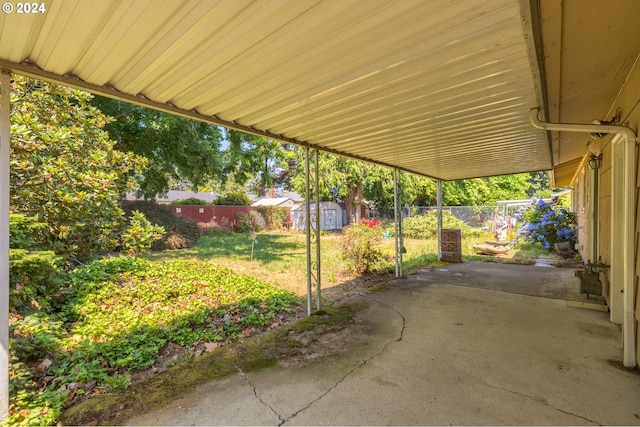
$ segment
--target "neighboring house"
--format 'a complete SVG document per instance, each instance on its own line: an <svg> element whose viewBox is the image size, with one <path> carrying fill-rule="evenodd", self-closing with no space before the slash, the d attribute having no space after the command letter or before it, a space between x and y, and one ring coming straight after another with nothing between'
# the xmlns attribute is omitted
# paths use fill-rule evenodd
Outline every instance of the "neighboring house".
<svg viewBox="0 0 640 427"><path fill-rule="evenodd" d="M288 197L278 197L274 198L264 198L256 200L251 206L257 207L262 206L275 206L279 207L292 208L296 203L294 200Z"/></svg>
<svg viewBox="0 0 640 427"><path fill-rule="evenodd" d="M265 199L282 198L287 198L291 199L295 203L299 203L304 202L304 198L294 191L280 190L271 189L267 190L263 196L259 196L254 193L247 193L247 196L254 202Z"/></svg>

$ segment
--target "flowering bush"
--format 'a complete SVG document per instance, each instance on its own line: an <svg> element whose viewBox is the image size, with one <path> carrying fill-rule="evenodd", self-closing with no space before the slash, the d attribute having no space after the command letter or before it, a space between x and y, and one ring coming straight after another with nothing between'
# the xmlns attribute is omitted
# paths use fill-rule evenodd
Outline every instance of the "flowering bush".
<svg viewBox="0 0 640 427"><path fill-rule="evenodd" d="M362 219L361 222L363 224L369 227L369 228L373 228L381 226L381 221L377 219Z"/></svg>
<svg viewBox="0 0 640 427"><path fill-rule="evenodd" d="M342 254L351 269L357 274L361 274L370 272L372 268L381 258L382 254L378 246L383 237L383 231L379 220L369 220L367 219L360 222L351 224L343 228L344 236L341 241Z"/></svg>
<svg viewBox="0 0 640 427"><path fill-rule="evenodd" d="M550 202L546 202L542 199L532 200L531 205L523 211L516 213L516 219L524 221L522 227L517 233L517 239L527 242L532 246L538 245L544 249L551 249L555 243L564 242L570 242L573 248L576 241L576 234L575 227L577 222L575 214L568 211L558 203L558 197L554 197Z"/></svg>

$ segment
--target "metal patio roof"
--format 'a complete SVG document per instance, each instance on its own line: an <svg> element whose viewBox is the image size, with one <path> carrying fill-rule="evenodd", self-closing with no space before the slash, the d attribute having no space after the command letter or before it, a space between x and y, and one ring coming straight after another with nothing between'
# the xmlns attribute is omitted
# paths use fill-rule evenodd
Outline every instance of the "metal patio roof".
<svg viewBox="0 0 640 427"><path fill-rule="evenodd" d="M553 164L547 134L529 123L530 108L545 108L535 43L534 18L528 1L422 0L200 0L44 0L46 12L30 14L6 13L0 14L0 67L110 96L285 141L313 147L444 180L552 169Z"/></svg>

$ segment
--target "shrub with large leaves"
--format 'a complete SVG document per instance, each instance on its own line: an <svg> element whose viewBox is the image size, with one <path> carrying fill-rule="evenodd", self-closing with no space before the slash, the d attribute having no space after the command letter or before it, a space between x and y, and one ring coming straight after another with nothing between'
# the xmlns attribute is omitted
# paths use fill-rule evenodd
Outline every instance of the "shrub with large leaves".
<svg viewBox="0 0 640 427"><path fill-rule="evenodd" d="M37 221L46 225L39 244L42 249L53 249L57 253L85 259L96 253L117 247L117 232L124 219L117 199L129 188L130 178L145 162L142 158L113 149L114 144L103 129L110 119L88 103L92 94L13 74L12 86L11 137L11 180L10 184L11 210L31 216Z"/></svg>

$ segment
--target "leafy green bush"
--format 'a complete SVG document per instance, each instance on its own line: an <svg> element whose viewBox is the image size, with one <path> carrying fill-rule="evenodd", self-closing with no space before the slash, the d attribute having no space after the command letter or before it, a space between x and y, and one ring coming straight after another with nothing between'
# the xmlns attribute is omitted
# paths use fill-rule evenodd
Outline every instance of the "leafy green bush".
<svg viewBox="0 0 640 427"><path fill-rule="evenodd" d="M245 193L237 191L239 192L229 192L215 199L213 203L215 205L242 206L248 206L252 203L248 196Z"/></svg>
<svg viewBox="0 0 640 427"><path fill-rule="evenodd" d="M368 273L382 257L382 253L378 246L382 240L384 232L379 222L375 223L371 222L360 222L351 224L343 228L344 235L341 240L341 250L344 258L351 269L358 274Z"/></svg>
<svg viewBox="0 0 640 427"><path fill-rule="evenodd" d="M13 211L33 217L45 226L41 231L39 249L53 250L58 254L82 260L91 259L93 255L114 249L119 243L117 238L123 223L122 211L118 206L119 196L131 188L133 176L145 165L146 160L132 153L124 153L113 148L115 144L103 129L110 119L90 104L92 94L17 75L12 75L12 97L11 126L10 201Z"/></svg>
<svg viewBox="0 0 640 427"><path fill-rule="evenodd" d="M38 250L37 235L46 225L35 221L35 219L21 214L10 214L10 247L9 256L10 278L10 307L11 311L49 310L51 294L60 289L64 273L59 267L62 261L62 257L58 256L52 251L46 251Z"/></svg>
<svg viewBox="0 0 640 427"><path fill-rule="evenodd" d="M160 239L165 232L164 228L160 226L152 224L145 216L144 214L138 211L133 211L129 221L129 225L122 235L122 243L125 250L130 254L140 254L150 249L154 242Z"/></svg>
<svg viewBox="0 0 640 427"><path fill-rule="evenodd" d="M238 232L245 233L253 233L261 231L265 226L265 221L263 217L256 211L251 211L247 212L238 212L236 215L237 222L236 223L236 228Z"/></svg>
<svg viewBox="0 0 640 427"><path fill-rule="evenodd" d="M405 237L420 239L428 239L437 237L437 211L433 210L424 215L415 216L403 219L403 233ZM461 229L462 237L476 237L481 235L482 231L471 227L463 221L457 218L450 211L443 211L442 214L443 229Z"/></svg>
<svg viewBox="0 0 640 427"><path fill-rule="evenodd" d="M193 197L184 199L179 200L171 201L171 205L209 205L209 203L203 200Z"/></svg>
<svg viewBox="0 0 640 427"><path fill-rule="evenodd" d="M152 223L163 227L166 231L162 239L157 241L152 245L151 250L157 250L170 249L170 250L187 248L195 245L200 237L200 231L196 221L175 214L169 207L161 205L151 201L120 201L120 204L127 217L131 217L134 210L142 212L148 220Z"/></svg>
<svg viewBox="0 0 640 427"><path fill-rule="evenodd" d="M289 214L289 209L284 207L272 206L261 206L256 209L261 215L264 219L265 225L266 230L279 230L284 228L286 223L287 217Z"/></svg>

